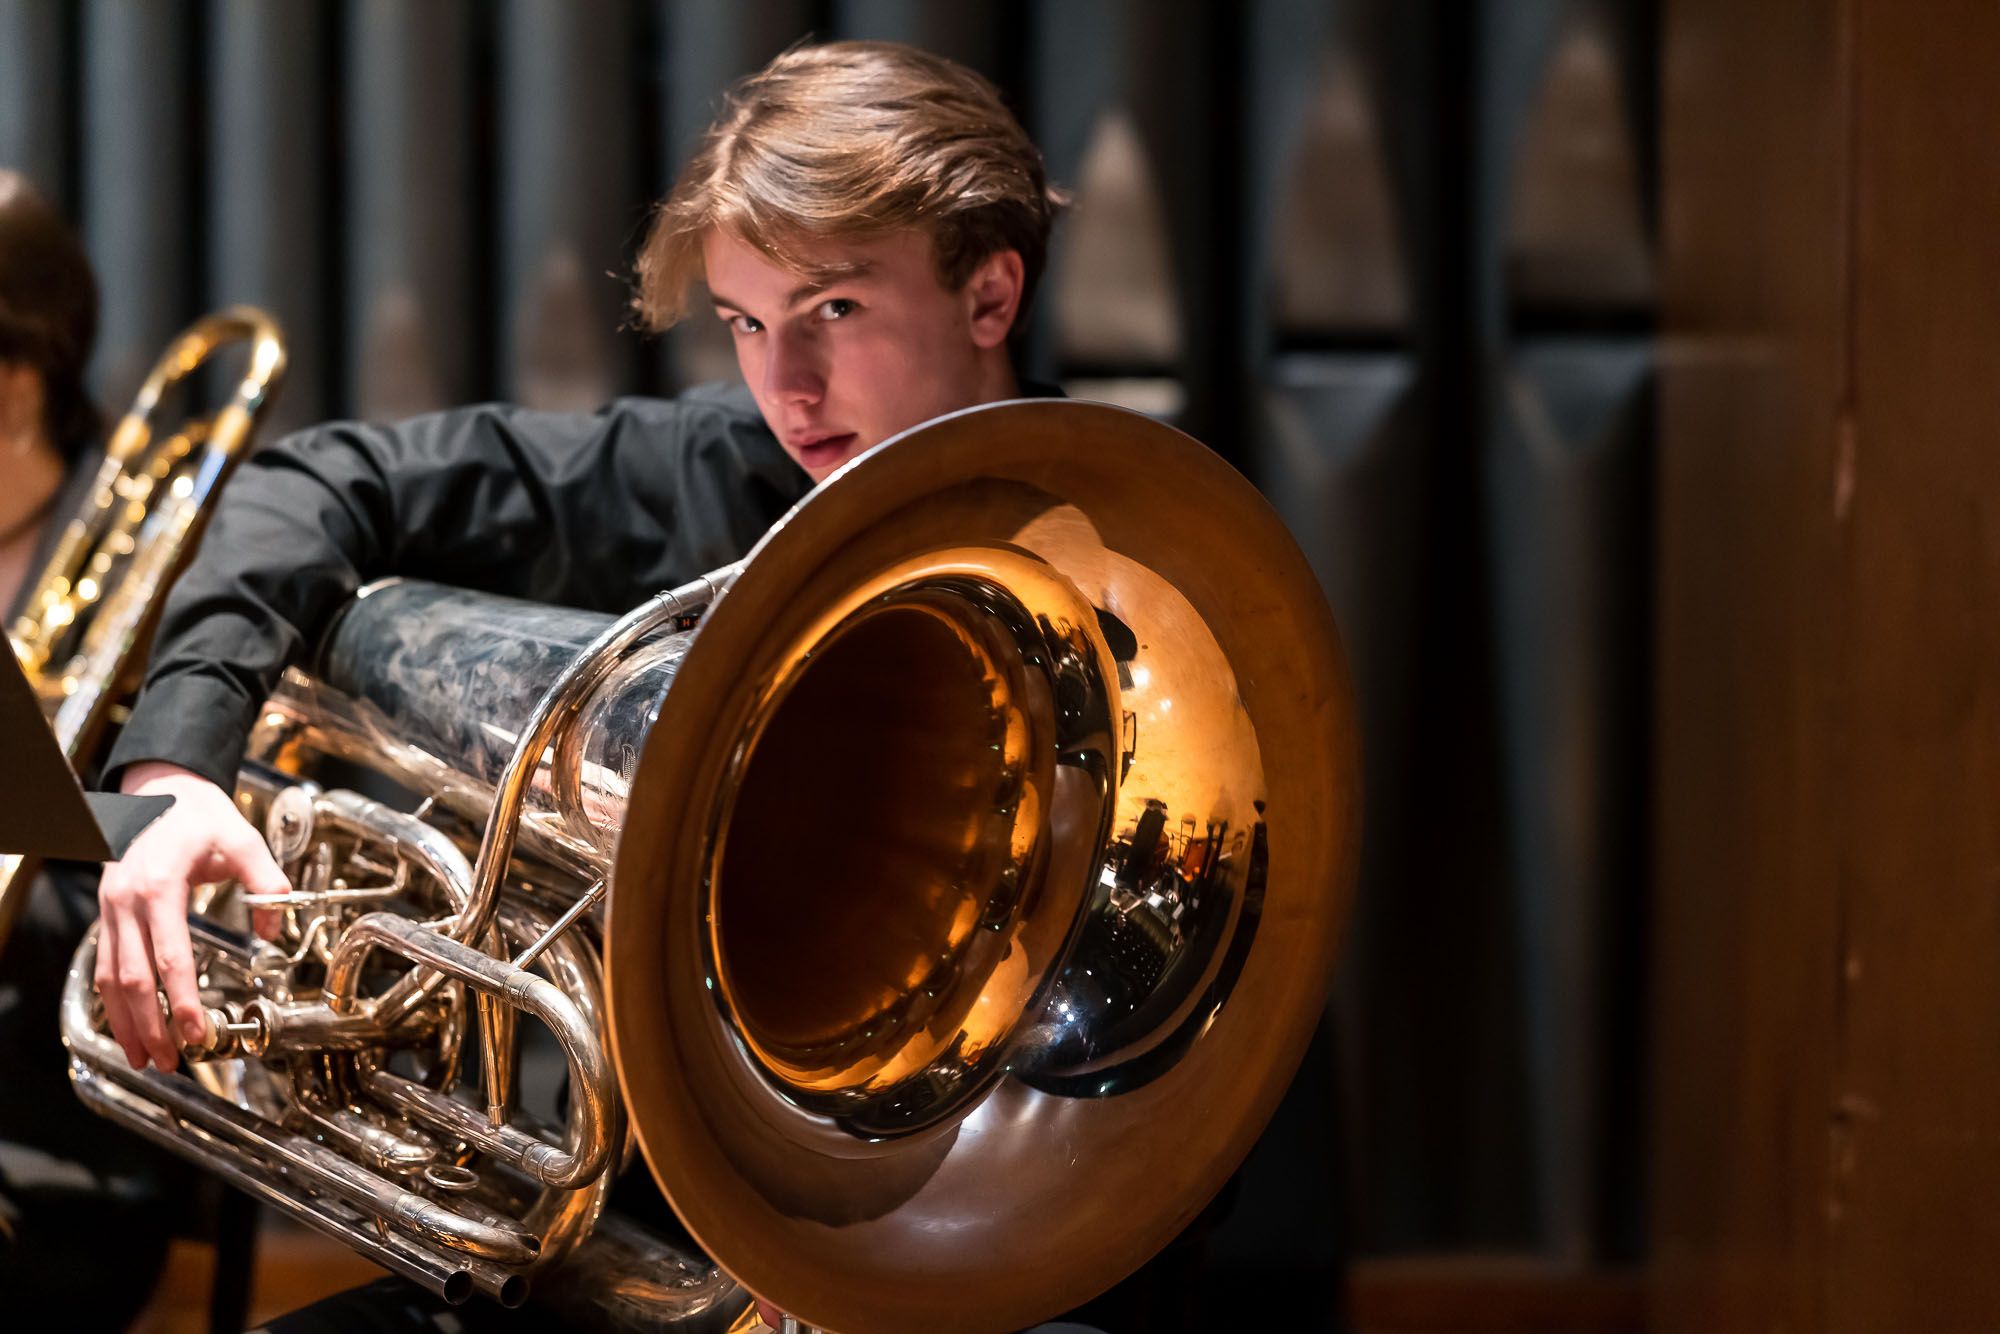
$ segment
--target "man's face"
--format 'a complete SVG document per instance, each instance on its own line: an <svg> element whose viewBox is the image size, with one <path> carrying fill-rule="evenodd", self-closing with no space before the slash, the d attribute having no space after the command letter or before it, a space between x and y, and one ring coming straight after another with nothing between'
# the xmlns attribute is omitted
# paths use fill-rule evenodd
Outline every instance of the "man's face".
<svg viewBox="0 0 2000 1334"><path fill-rule="evenodd" d="M948 291L937 276L930 237L913 228L864 242L825 242L814 249L813 260L839 266L854 276L819 285L774 264L742 241L712 229L704 242L705 271L717 314L729 324L742 373L764 417L786 451L818 482L858 454L905 429L942 414L1013 393L1003 345L1018 299L1019 260L1008 251L990 258L962 291ZM1013 273L1012 296L995 300L994 264Z"/></svg>

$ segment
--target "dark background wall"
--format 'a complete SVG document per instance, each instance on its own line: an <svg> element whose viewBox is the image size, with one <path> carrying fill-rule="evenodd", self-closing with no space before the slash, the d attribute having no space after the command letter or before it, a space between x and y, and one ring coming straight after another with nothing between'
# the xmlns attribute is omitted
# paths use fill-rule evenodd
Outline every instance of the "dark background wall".
<svg viewBox="0 0 2000 1334"><path fill-rule="evenodd" d="M911 40L971 63L999 82L1075 196L1027 349L1027 371L1165 415L1208 442L1265 487L1309 553L1346 630L1364 700L1370 809L1362 891L1331 1022L1247 1183L1219 1262L1245 1273L1327 1272L1346 1226L1359 1253L1513 1248L1578 1268L1640 1254L1641 1003L1651 568L1656 14L1647 0L1041 0L779 0L755 5L666 0L0 0L0 159L36 176L82 226L107 294L96 382L120 406L166 338L201 309L232 301L265 304L291 333L294 371L278 408L281 429L338 414L389 416L490 396L573 408L734 372L705 323L649 344L621 329L629 258L646 216L726 82L806 34Z"/></svg>

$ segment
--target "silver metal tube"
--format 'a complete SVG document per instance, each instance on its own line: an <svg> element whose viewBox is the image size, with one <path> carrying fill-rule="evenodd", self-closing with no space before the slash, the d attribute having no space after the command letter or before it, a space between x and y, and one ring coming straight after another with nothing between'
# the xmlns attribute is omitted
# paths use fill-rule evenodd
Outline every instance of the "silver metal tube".
<svg viewBox="0 0 2000 1334"><path fill-rule="evenodd" d="M557 1314L568 1327L585 1328L605 1334L655 1334L666 1329L678 1334L726 1334L750 1307L751 1294L703 1257L687 1255L622 1216L607 1213L588 1238L561 1266L536 1278L536 1304Z"/></svg>
<svg viewBox="0 0 2000 1334"><path fill-rule="evenodd" d="M511 858L526 793L547 749L577 709L631 647L650 634L697 607L714 603L734 584L743 567L741 562L716 570L674 590L661 593L612 624L571 663L537 705L521 733L512 756L496 788L495 799L474 869L473 898L452 934L459 940L475 939L491 922L503 877Z"/></svg>
<svg viewBox="0 0 2000 1334"><path fill-rule="evenodd" d="M118 1046L91 1024L90 999L97 944L94 926L72 960L61 1004L62 1038L74 1061L81 1060L109 1080L161 1106L170 1114L217 1138L245 1147L320 1190L324 1190L401 1230L433 1244L521 1266L533 1261L539 1250L539 1239L519 1227L502 1228L469 1219L406 1190L320 1145L271 1124L176 1074L131 1069Z"/></svg>
<svg viewBox="0 0 2000 1334"><path fill-rule="evenodd" d="M549 980L573 1002L599 1035L600 1049L610 1052L603 976L599 955L576 934L556 935L547 915L532 903L510 897L503 899L498 920L504 937L518 946L523 940L537 937L554 940L536 965ZM624 1163L621 1155L585 1190L567 1190L545 1187L522 1221L543 1238L544 1256L565 1256L589 1235L601 1217ZM629 1137L622 1096L609 1086L600 1090L571 1089L569 1120L574 1123L579 1097L598 1097L614 1153ZM581 1142L581 1128L567 1123L561 1142L573 1152Z"/></svg>
<svg viewBox="0 0 2000 1334"><path fill-rule="evenodd" d="M323 1105L317 1099L301 1097L298 1102L305 1116L327 1136L378 1170L408 1176L443 1160L436 1146L374 1124L350 1108Z"/></svg>
<svg viewBox="0 0 2000 1334"><path fill-rule="evenodd" d="M546 1144L539 1138L509 1125L493 1126L479 1111L443 1093L438 1092L379 1068L363 1075L360 1090L384 1106L450 1136L459 1137L484 1152L506 1160L528 1171L531 1151Z"/></svg>
<svg viewBox="0 0 2000 1334"><path fill-rule="evenodd" d="M78 1096L88 1107L215 1175L295 1221L315 1229L454 1304L465 1302L475 1287L468 1257L425 1249L395 1233L380 1233L358 1213L353 1222L330 1213L340 1205L311 1198L290 1189L277 1174L251 1170L264 1165L206 1137L187 1133L156 1102L113 1084L83 1059L71 1059L71 1079ZM158 1079L176 1078L154 1072Z"/></svg>
<svg viewBox="0 0 2000 1334"><path fill-rule="evenodd" d="M391 1024L383 1022L372 1009L343 1014L337 1013L321 1002L276 1002L257 997L244 1006L245 1019L261 1025L261 1032L247 1045L252 1054L261 1055L268 1051L355 1051L386 1047L413 1047L428 1041L437 1031L442 1019L435 1007L418 1008Z"/></svg>
<svg viewBox="0 0 2000 1334"><path fill-rule="evenodd" d="M604 897L608 884L607 880L600 878L581 896L574 902L536 938L511 961L515 967L527 968L555 942L557 938Z"/></svg>
<svg viewBox="0 0 2000 1334"><path fill-rule="evenodd" d="M472 896L472 867L466 858L442 831L375 801L345 790L322 793L314 799L315 819L326 818L348 832L366 835L389 834L395 838L399 850L419 863L441 884L457 917L463 919ZM426 968L410 969L373 1003L371 1013L378 1021L392 1022L435 993L443 975ZM461 939L473 939L473 934L454 932Z"/></svg>
<svg viewBox="0 0 2000 1334"><path fill-rule="evenodd" d="M613 1076L594 1016L588 1016L555 985L506 961L492 957L408 919L379 912L357 920L344 932L329 964L325 990L334 1009L351 1002L363 962L371 949L379 946L454 976L472 988L534 1015L553 1033L568 1059L572 1102L569 1141L563 1148L541 1143L526 1151L521 1168L547 1185L573 1189L589 1183L607 1167L613 1147L611 1107Z"/></svg>

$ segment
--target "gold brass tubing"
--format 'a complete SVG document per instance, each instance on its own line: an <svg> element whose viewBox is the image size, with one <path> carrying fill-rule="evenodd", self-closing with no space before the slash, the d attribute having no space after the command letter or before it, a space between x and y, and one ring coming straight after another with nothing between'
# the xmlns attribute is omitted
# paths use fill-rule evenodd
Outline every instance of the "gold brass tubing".
<svg viewBox="0 0 2000 1334"><path fill-rule="evenodd" d="M282 377L287 357L276 323L252 307L233 307L202 318L179 334L155 363L132 407L114 428L82 512L64 524L50 557L21 590L22 615L10 627L10 651L15 651L46 712L65 756L82 769L95 759L94 750L142 633L190 540L199 533L205 505L243 454L258 416ZM206 421L204 437L198 463L172 476L162 500L153 479L134 472L158 460L150 458L156 431L153 413L166 389L188 375L222 344L246 341L250 344L247 370L228 405ZM0 856L0 945L19 914L39 859ZM129 529L112 532L113 524L132 521L134 507L157 499L140 526L141 541ZM87 652L58 661L58 652L81 630ZM100 578L124 560L113 591ZM179 437L168 443L165 465L171 474L178 466L172 455ZM203 424L189 423L187 439L204 436ZM129 499L143 482L146 502Z"/></svg>
<svg viewBox="0 0 2000 1334"><path fill-rule="evenodd" d="M588 1016L556 985L401 916L377 912L356 920L344 933L328 967L325 990L329 998L352 1000L362 964L370 950L378 946L448 974L479 991L535 1016L554 1034L568 1059L572 1102L569 1134L564 1148L543 1144L528 1152L522 1169L548 1185L574 1188L588 1183L607 1167L613 1146L611 1107L613 1076L595 1016Z"/></svg>

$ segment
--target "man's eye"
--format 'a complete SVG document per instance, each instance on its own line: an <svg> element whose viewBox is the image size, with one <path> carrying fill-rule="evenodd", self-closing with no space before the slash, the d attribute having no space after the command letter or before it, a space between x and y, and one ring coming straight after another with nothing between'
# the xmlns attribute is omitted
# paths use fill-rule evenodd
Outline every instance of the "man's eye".
<svg viewBox="0 0 2000 1334"><path fill-rule="evenodd" d="M753 318L746 315L737 314L726 318L726 322L735 334L751 334L762 331L763 326Z"/></svg>
<svg viewBox="0 0 2000 1334"><path fill-rule="evenodd" d="M845 298L833 298L821 303L816 309L815 314L818 319L825 321L839 320L849 315L858 307L854 300Z"/></svg>

